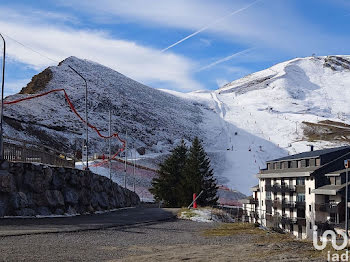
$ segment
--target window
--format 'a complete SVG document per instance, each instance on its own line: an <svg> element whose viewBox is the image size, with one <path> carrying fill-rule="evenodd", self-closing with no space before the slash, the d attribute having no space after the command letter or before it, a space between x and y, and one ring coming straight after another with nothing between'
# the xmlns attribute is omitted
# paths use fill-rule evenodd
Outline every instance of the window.
<svg viewBox="0 0 350 262"><path fill-rule="evenodd" d="M272 192L268 191L266 193L266 198L267 200L271 200L271 193Z"/></svg>
<svg viewBox="0 0 350 262"><path fill-rule="evenodd" d="M297 197L297 202L305 202L305 194L303 193L298 193L296 197Z"/></svg>
<svg viewBox="0 0 350 262"><path fill-rule="evenodd" d="M320 158L317 158L316 161L316 166L320 166L321 165L321 161Z"/></svg>
<svg viewBox="0 0 350 262"><path fill-rule="evenodd" d="M296 184L299 185L305 185L305 178L303 177L299 177L298 179L297 177Z"/></svg>
<svg viewBox="0 0 350 262"><path fill-rule="evenodd" d="M288 168L292 168L292 162L290 161L288 161Z"/></svg>
<svg viewBox="0 0 350 262"><path fill-rule="evenodd" d="M307 159L305 161L305 166L308 167L310 166L310 161L311 160Z"/></svg>
<svg viewBox="0 0 350 262"><path fill-rule="evenodd" d="M308 188L309 194L311 194L311 188Z"/></svg>
<svg viewBox="0 0 350 262"><path fill-rule="evenodd" d="M262 199L262 207L264 205L264 201Z"/></svg>
<svg viewBox="0 0 350 262"><path fill-rule="evenodd" d="M310 221L309 224L310 229L312 229L312 223Z"/></svg>
<svg viewBox="0 0 350 262"><path fill-rule="evenodd" d="M302 166L301 160L298 160L297 163L297 167L299 168L303 167Z"/></svg>
<svg viewBox="0 0 350 262"><path fill-rule="evenodd" d="M309 205L309 210L311 213L311 205Z"/></svg>

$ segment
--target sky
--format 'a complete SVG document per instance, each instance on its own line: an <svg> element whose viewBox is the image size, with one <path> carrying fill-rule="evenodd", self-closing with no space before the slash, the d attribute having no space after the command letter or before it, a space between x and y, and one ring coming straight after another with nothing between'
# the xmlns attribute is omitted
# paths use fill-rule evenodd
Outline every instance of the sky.
<svg viewBox="0 0 350 262"><path fill-rule="evenodd" d="M350 1L346 0L218 0L130 0L126 1L118 0L80 1L82 0L31 1L1 0L0 5L0 31L5 37L7 46L6 53L5 95L16 93L29 82L32 76L70 56L91 60L107 66L150 87L187 92L198 90L214 90L231 81L281 62L298 57L305 57L315 54L321 56L343 54L350 54L350 36L348 32L350 24Z"/></svg>

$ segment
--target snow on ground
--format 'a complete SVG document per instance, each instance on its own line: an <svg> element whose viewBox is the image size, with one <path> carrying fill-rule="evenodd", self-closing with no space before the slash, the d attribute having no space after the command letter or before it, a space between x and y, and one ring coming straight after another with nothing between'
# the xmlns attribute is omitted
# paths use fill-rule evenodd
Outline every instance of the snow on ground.
<svg viewBox="0 0 350 262"><path fill-rule="evenodd" d="M197 222L234 222L234 220L230 215L225 212L221 210L210 208L200 208L196 209L190 209L181 211L179 215L177 216L181 219L185 219Z"/></svg>
<svg viewBox="0 0 350 262"><path fill-rule="evenodd" d="M153 195L148 191L151 185L151 181L155 175L155 172L151 170L148 170L136 167L134 172L132 164L127 166L126 181L126 187L130 190L134 191L134 182L135 184L135 191L139 196L141 201L146 202L153 202L154 200ZM98 166L93 165L101 163L101 160L96 160L94 161L89 161L89 169L96 174L110 178L116 183L124 188L125 172L125 168L124 163L117 161L112 161L111 168L111 173L110 175L108 162ZM76 168L81 169L85 168L87 162L76 162ZM133 159L129 159L130 163L132 163Z"/></svg>
<svg viewBox="0 0 350 262"><path fill-rule="evenodd" d="M232 82L215 91L199 91L188 93L180 93L173 91L152 89L101 65L72 57L65 60L60 66L52 67L53 77L44 91L56 88L65 88L79 112L84 113L84 88L81 80L67 66L72 65L88 79L89 95L89 120L106 134L108 125L108 109L113 109L112 124L113 130L123 133L128 130L129 147L145 147L146 154L138 157L138 163L156 169L160 160L165 157L181 138L191 140L196 134L202 138L219 183L247 194L251 193L249 188L257 184L256 175L260 168L265 168L265 161L290 154L298 153L309 149L302 132L302 121L317 122L323 120L331 120L350 124L350 104L347 100L350 94L350 55L336 57L316 57L298 58L282 63ZM19 120L21 127L6 124L5 134L37 142L46 141L49 136L63 145L69 145L71 149L80 149L84 133L84 127L67 106L61 94L53 94L38 100L28 101L5 108L5 117ZM91 150L100 153L107 153L107 142L99 138L91 131ZM140 171L139 176L140 189L145 198L150 198L147 188L150 184L149 174ZM317 150L324 147L339 146L343 144L327 141L317 141L312 143ZM113 180L123 185L123 168L116 164ZM104 166L91 170L102 175L109 176L108 168ZM127 184L128 188L132 188L134 178L128 175ZM6 99L11 100L28 96L17 94ZM33 131L25 133L22 129ZM114 150L118 144L113 142Z"/></svg>
<svg viewBox="0 0 350 262"><path fill-rule="evenodd" d="M204 119L200 128L206 132L205 146L211 158L216 173L220 174L219 181L228 186L249 195L249 188L257 183L256 175L260 168L265 168L265 161L287 155L309 150L309 142L304 140L302 128L302 121L317 122L326 119L349 123L350 111L350 105L346 99L350 94L350 73L349 69L350 62L342 67L337 59L329 59L325 57L309 57L294 59L253 74L228 84L218 90L211 92L207 91L184 94L172 91L168 92L182 98L196 101L205 105L209 110L204 110ZM311 143L318 149L326 147L339 146L343 144L325 141L316 141ZM336 65L336 70L329 67L327 63L332 66ZM346 55L341 57L350 60Z"/></svg>

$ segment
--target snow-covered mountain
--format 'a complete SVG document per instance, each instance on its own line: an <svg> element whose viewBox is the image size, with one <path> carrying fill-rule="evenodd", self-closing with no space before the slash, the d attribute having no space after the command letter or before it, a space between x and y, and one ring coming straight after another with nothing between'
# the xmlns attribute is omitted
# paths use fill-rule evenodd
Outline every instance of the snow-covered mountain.
<svg viewBox="0 0 350 262"><path fill-rule="evenodd" d="M317 148L341 145L348 142L350 138L350 128L349 124L350 106L346 99L350 94L350 56L330 56L299 58L279 64L230 83L215 91L201 91L186 93L153 89L128 78L117 72L96 63L71 57L66 59L56 67L51 67L33 78L32 82L18 94L7 98L8 101L57 88L65 88L79 112L84 115L84 82L68 66L69 64L88 79L89 99L89 120L107 133L109 107L113 110L113 130L124 133L127 129L130 143L135 143L135 147L146 147L146 154L140 158L139 163L153 167L181 137L190 140L197 135L202 138L211 159L219 183L248 194L249 188L257 183L255 175L265 164L266 160L307 150L310 142ZM62 94L56 93L38 99L7 106L5 110L6 130L7 135L39 141L61 149L70 150L81 147L81 140L84 136L82 124L70 110ZM105 143L91 131L94 152L106 151Z"/></svg>

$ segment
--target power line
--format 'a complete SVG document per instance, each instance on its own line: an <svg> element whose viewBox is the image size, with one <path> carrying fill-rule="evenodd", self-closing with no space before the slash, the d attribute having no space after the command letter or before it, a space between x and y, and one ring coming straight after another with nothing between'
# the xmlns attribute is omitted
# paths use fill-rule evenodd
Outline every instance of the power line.
<svg viewBox="0 0 350 262"><path fill-rule="evenodd" d="M31 47L28 46L13 38L8 35L3 33L4 37L5 36L11 40L22 46L27 49L45 58L56 63L59 63L59 61L53 59L42 53L38 51L37 51Z"/></svg>

